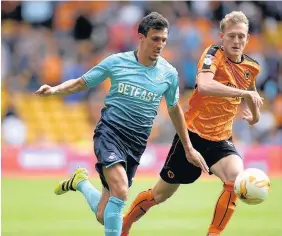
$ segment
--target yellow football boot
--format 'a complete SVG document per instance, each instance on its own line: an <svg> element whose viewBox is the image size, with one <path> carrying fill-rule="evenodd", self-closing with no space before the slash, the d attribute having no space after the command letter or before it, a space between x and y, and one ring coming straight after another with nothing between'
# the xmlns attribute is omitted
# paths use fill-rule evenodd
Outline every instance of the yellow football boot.
<svg viewBox="0 0 282 236"><path fill-rule="evenodd" d="M66 180L60 181L56 186L54 190L54 193L57 195L61 195L69 191L69 190L74 191L78 190L77 189L77 185L84 180L88 179L88 173L87 169L83 168L78 168L74 173L72 177Z"/></svg>

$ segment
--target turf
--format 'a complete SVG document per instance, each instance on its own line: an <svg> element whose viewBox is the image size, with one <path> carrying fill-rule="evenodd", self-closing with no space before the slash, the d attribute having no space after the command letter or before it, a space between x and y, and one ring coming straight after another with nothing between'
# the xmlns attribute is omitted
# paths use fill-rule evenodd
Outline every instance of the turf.
<svg viewBox="0 0 282 236"><path fill-rule="evenodd" d="M60 196L53 195L53 187L57 180L51 179L42 179L38 180L34 179L25 180L21 179L2 179L2 236L74 236L81 235L86 236L103 235L103 227L97 223L94 215L89 208L82 195L78 193L70 193ZM145 217L135 224L134 228L131 235L136 236L169 236L173 235L178 236L186 235L199 236L204 236L211 219L214 204L221 189L221 185L219 181L213 180L202 180L190 186L182 186L177 193L173 197L163 204L152 209ZM238 204L237 210L232 221L222 235L231 236L282 236L282 182L280 179L272 180L271 192L267 201L258 206L249 206L242 203ZM130 203L139 191L149 188L154 184L155 180L136 180L130 191L129 203ZM97 181L93 181L95 185L101 187Z"/></svg>

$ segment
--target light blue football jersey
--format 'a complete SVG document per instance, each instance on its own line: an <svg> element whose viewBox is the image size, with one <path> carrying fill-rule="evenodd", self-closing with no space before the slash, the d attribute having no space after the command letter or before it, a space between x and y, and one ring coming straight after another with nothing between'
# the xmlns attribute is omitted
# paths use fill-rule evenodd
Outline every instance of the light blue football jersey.
<svg viewBox="0 0 282 236"><path fill-rule="evenodd" d="M176 106L179 98L178 73L174 67L167 62L164 58L160 57L154 66L145 66L138 62L137 56L134 50L129 52L114 54L105 59L82 76L88 88L93 88L109 77L111 81L111 87L109 93L105 98L105 106L102 111L101 120L97 126L95 132L99 131L99 127L104 124L113 127L120 134L130 140L135 147L145 147L152 128L153 122L160 104L162 97L165 96L167 107Z"/></svg>

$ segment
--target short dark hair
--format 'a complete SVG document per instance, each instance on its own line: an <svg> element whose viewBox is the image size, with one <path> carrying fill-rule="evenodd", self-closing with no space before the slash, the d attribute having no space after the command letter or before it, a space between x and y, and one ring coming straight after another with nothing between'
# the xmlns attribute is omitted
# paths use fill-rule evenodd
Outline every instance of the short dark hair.
<svg viewBox="0 0 282 236"><path fill-rule="evenodd" d="M140 33L144 35L145 36L147 36L147 34L150 28L153 29L157 30L161 30L166 28L168 29L169 27L169 23L167 19L165 18L160 14L156 12L153 12L143 18L139 25L138 29L138 33Z"/></svg>

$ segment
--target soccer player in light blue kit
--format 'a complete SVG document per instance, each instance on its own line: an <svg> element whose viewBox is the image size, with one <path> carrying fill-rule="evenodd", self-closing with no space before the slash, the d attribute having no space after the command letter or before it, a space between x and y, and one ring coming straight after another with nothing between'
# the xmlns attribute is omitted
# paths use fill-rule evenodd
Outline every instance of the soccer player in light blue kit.
<svg viewBox="0 0 282 236"><path fill-rule="evenodd" d="M64 194L70 190L74 191L79 190L85 197L90 207L95 214L98 221L104 225L105 236L120 236L122 227L122 211L134 176L145 148L161 100L164 95L165 97L170 117L183 144L186 154L187 160L207 172L208 168L201 155L193 148L188 136L184 116L178 101L179 97L178 76L176 69L159 55L166 44L168 35L168 21L160 14L154 12L143 18L138 28L139 42L138 50L111 55L94 67L80 78L67 81L57 86L53 87L46 85L41 86L35 93L40 96L66 95L97 86L108 77L112 80L109 94L105 97L105 106L102 110L101 118L95 129L94 140L94 149L97 159L96 169L100 176L101 181L104 187L101 194L88 180L88 173L86 169L82 168L77 169L71 178L60 182L54 190L57 195Z"/></svg>

